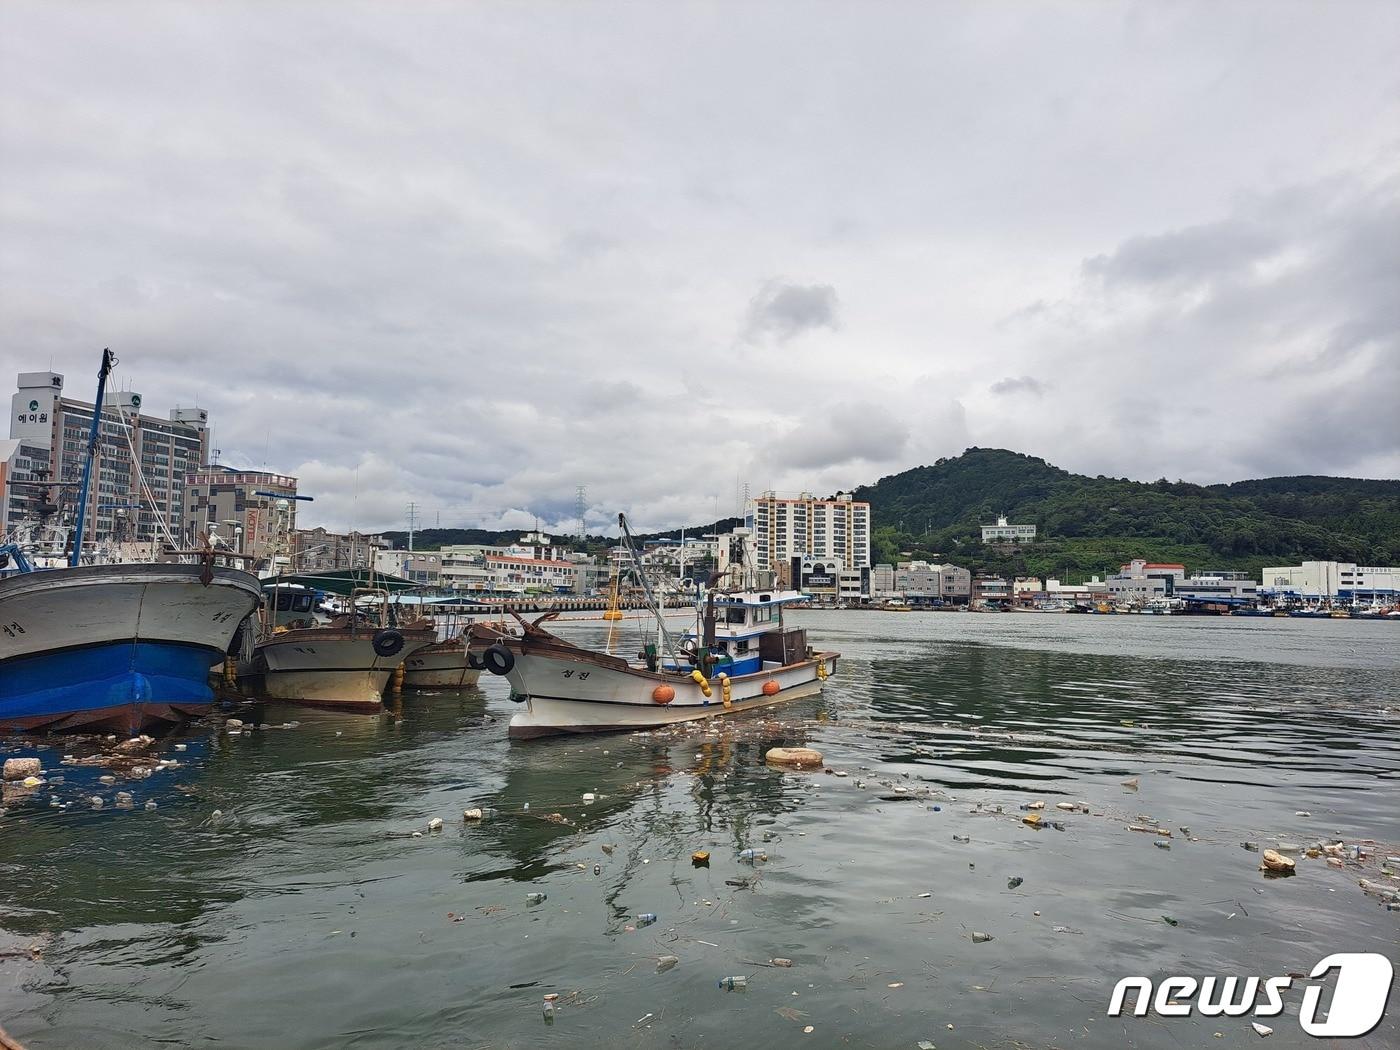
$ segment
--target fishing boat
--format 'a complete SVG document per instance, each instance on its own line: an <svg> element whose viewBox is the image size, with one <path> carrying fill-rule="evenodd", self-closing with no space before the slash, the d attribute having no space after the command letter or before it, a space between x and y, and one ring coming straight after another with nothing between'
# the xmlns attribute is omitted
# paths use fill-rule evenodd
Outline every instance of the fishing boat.
<svg viewBox="0 0 1400 1050"><path fill-rule="evenodd" d="M469 662L469 640L464 630L455 637L423 646L410 652L404 661L404 685L408 688L451 689L473 687L477 685L483 667L472 667Z"/></svg>
<svg viewBox="0 0 1400 1050"><path fill-rule="evenodd" d="M0 581L0 730L104 729L129 734L206 712L214 699L208 680L211 667L223 659L237 628L259 601L259 583L249 572L214 564L213 551L206 551L198 564L158 563L83 564L84 522L108 376L117 359L104 350L67 566L37 569L19 544L0 545L0 569L10 570Z"/></svg>
<svg viewBox="0 0 1400 1050"><path fill-rule="evenodd" d="M264 603L251 656L240 665L239 676L265 697L366 714L379 712L389 680L410 653L437 642L437 630L429 620L399 626L389 623L389 590L377 586L352 587L349 594L349 611L321 624L306 620L275 626L269 609L280 609L281 580L263 584L269 599ZM287 581L288 586L306 586L306 577Z"/></svg>
<svg viewBox="0 0 1400 1050"><path fill-rule="evenodd" d="M625 518L618 516L626 548L633 559L645 601L656 625L655 642L648 642L635 659L582 647L555 635L543 626L558 614L548 613L531 622L517 616L518 629L475 623L470 629L472 658L511 683L512 699L523 706L510 719L509 735L517 740L554 735L643 729L749 711L818 693L837 666L839 653L818 651L808 645L806 630L785 624L783 608L807 600L800 592L754 587L758 574L750 572L731 589L723 585L732 574L715 573L696 592L696 627L680 634L669 630L645 573Z"/></svg>

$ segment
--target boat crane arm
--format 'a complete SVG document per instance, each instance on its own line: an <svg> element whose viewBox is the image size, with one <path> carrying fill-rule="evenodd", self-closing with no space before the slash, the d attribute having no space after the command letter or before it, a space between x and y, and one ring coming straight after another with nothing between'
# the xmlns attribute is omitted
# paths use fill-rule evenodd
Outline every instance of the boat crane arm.
<svg viewBox="0 0 1400 1050"><path fill-rule="evenodd" d="M16 570L21 573L33 572L33 567L21 548L16 543L0 544L0 568L5 568L12 560Z"/></svg>

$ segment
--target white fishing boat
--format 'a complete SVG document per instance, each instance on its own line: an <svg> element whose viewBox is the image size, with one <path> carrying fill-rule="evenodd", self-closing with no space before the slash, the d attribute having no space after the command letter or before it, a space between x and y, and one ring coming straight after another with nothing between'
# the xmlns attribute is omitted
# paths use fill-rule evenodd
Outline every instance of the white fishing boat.
<svg viewBox="0 0 1400 1050"><path fill-rule="evenodd" d="M269 609L281 609L279 583L264 585L267 596L251 657L241 662L238 674L257 692L266 697L323 707L367 713L379 712L388 681L410 652L436 642L436 628L428 621L396 627L388 622L388 591L375 587L354 588L348 597L351 611L321 626L309 619L276 626ZM297 577L301 582L314 577Z"/></svg>
<svg viewBox="0 0 1400 1050"><path fill-rule="evenodd" d="M518 629L476 623L470 630L472 657L510 682L513 700L523 705L510 719L509 736L522 739L561 734L634 730L746 712L818 693L837 666L839 653L813 650L804 629L785 625L783 607L807 600L800 592L753 588L748 580L732 590L723 586L725 577L718 573L697 596L695 629L678 634L670 631L648 583L625 520L620 517L623 535L656 626L655 638L633 659L581 647L546 630L543 624L557 614L547 614L530 623L517 616Z"/></svg>

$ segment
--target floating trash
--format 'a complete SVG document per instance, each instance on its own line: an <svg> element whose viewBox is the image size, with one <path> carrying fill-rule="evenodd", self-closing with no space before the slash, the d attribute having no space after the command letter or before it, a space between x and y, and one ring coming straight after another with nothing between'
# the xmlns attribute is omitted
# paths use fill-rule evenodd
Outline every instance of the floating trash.
<svg viewBox="0 0 1400 1050"><path fill-rule="evenodd" d="M427 826L429 831L434 832L440 831L443 826L443 822L442 818L431 818Z"/></svg>
<svg viewBox="0 0 1400 1050"><path fill-rule="evenodd" d="M994 936L989 933L978 931L973 931L971 935L971 939L973 943L985 943L994 940Z"/></svg>
<svg viewBox="0 0 1400 1050"><path fill-rule="evenodd" d="M752 848L747 848L740 851L738 855L738 861L746 863L766 862L768 859L765 851Z"/></svg>
<svg viewBox="0 0 1400 1050"><path fill-rule="evenodd" d="M1172 927L1176 927L1180 924L1175 918L1167 915L1162 915L1161 918L1166 924Z"/></svg>
<svg viewBox="0 0 1400 1050"><path fill-rule="evenodd" d="M1263 854L1260 870L1280 874L1293 874L1297 863L1292 859L1283 855L1272 849L1266 849Z"/></svg>
<svg viewBox="0 0 1400 1050"><path fill-rule="evenodd" d="M951 839L956 843L966 844L970 843L970 836L964 835L954 834Z"/></svg>
<svg viewBox="0 0 1400 1050"><path fill-rule="evenodd" d="M1166 850L1171 850L1171 844L1164 840L1159 839L1153 842L1155 847Z"/></svg>
<svg viewBox="0 0 1400 1050"><path fill-rule="evenodd" d="M748 978L744 974L722 978L717 982L718 988L728 991L743 991L747 989L748 983Z"/></svg>
<svg viewBox="0 0 1400 1050"><path fill-rule="evenodd" d="M691 858L692 865L697 867L708 866L710 858L710 851L700 850L692 853Z"/></svg>
<svg viewBox="0 0 1400 1050"><path fill-rule="evenodd" d="M655 972L659 974L666 972L675 967L679 962L679 957L672 955L665 955L658 958Z"/></svg>
<svg viewBox="0 0 1400 1050"><path fill-rule="evenodd" d="M1256 1021L1251 1023L1253 1030L1262 1038L1267 1037L1273 1033L1273 1029Z"/></svg>
<svg viewBox="0 0 1400 1050"><path fill-rule="evenodd" d="M654 913L639 913L636 917L636 923L639 928L651 925L657 922L657 915Z"/></svg>
<svg viewBox="0 0 1400 1050"><path fill-rule="evenodd" d="M530 892L526 894L526 901L527 905L537 905L543 902L547 899L547 894L543 892Z"/></svg>
<svg viewBox="0 0 1400 1050"><path fill-rule="evenodd" d="M483 809L479 808L470 808L464 810L462 815L464 821L472 822L483 820L485 815Z"/></svg>
<svg viewBox="0 0 1400 1050"><path fill-rule="evenodd" d="M1010 890L1014 890L1024 883L1024 879L1021 877L1013 877L1008 880L1007 887Z"/></svg>

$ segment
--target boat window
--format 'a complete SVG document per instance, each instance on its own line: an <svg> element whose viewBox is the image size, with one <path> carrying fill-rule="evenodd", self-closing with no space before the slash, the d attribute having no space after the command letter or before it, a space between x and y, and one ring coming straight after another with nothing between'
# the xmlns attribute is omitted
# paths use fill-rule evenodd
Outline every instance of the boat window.
<svg viewBox="0 0 1400 1050"><path fill-rule="evenodd" d="M309 594L295 595L294 610L298 612L307 612L312 610L313 596Z"/></svg>
<svg viewBox="0 0 1400 1050"><path fill-rule="evenodd" d="M769 607L755 608L753 622L756 624L771 622L773 618L773 607Z"/></svg>
<svg viewBox="0 0 1400 1050"><path fill-rule="evenodd" d="M732 607L726 610L726 617L725 622L729 624L743 624L745 621L745 609L742 607Z"/></svg>
<svg viewBox="0 0 1400 1050"><path fill-rule="evenodd" d="M290 611L293 595L286 593L282 593L277 596L277 610L281 612Z"/></svg>

